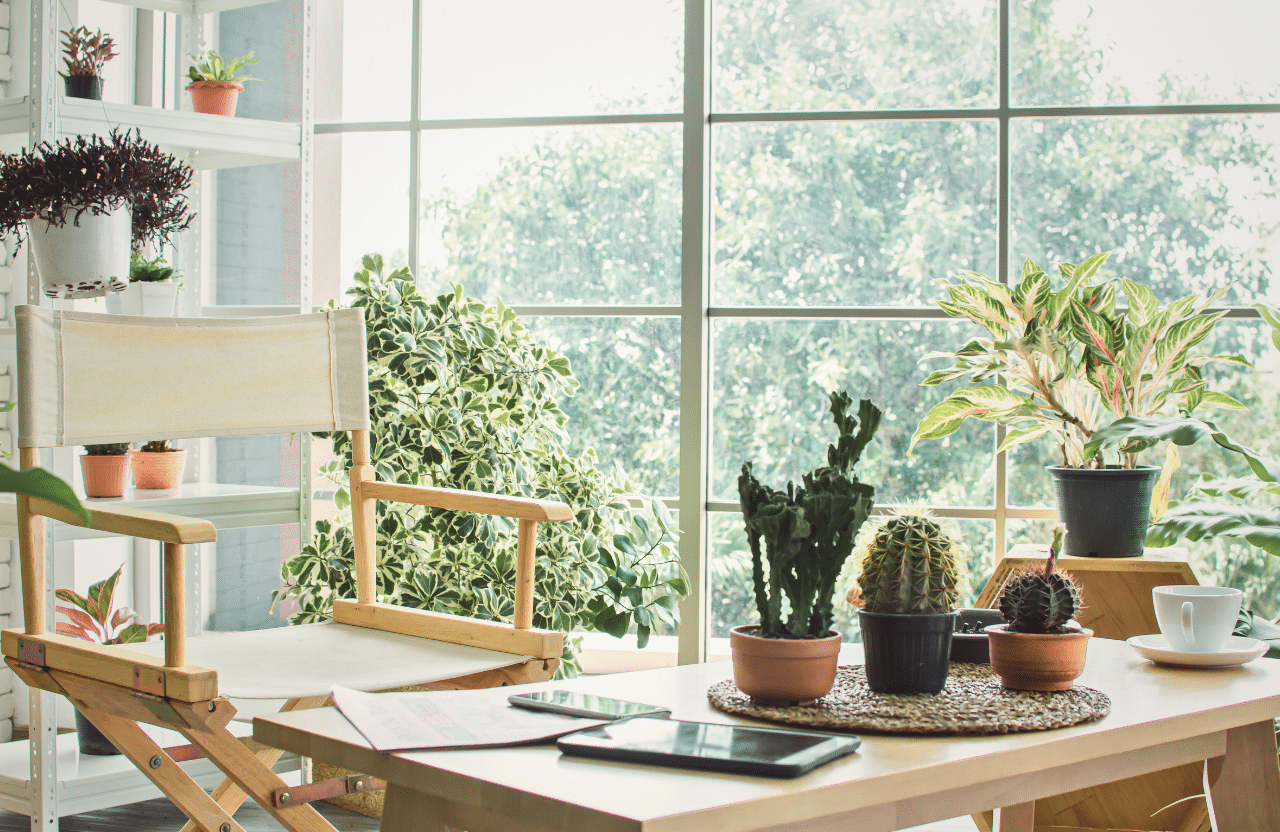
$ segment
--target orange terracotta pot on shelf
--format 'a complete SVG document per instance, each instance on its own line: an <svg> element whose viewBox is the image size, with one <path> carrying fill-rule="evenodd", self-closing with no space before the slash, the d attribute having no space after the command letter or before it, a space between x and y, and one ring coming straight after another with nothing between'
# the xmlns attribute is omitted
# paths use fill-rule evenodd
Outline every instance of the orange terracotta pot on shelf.
<svg viewBox="0 0 1280 832"><path fill-rule="evenodd" d="M841 637L833 631L827 638L807 639L766 638L758 636L759 625L744 625L731 629L730 638L734 682L739 689L757 701L770 702L811 702L831 691L836 676Z"/></svg>
<svg viewBox="0 0 1280 832"><path fill-rule="evenodd" d="M235 115L238 96L244 89L243 85L230 81L193 81L186 88L191 95L194 112L221 115L231 117Z"/></svg>
<svg viewBox="0 0 1280 832"><path fill-rule="evenodd" d="M93 455L85 454L80 457L85 493L89 498L103 498L122 497L127 486L130 462L129 456L121 454L113 455Z"/></svg>
<svg viewBox="0 0 1280 832"><path fill-rule="evenodd" d="M134 481L136 488L145 490L178 488L182 483L183 473L185 468L186 450L174 450L157 452L131 451L130 456Z"/></svg>

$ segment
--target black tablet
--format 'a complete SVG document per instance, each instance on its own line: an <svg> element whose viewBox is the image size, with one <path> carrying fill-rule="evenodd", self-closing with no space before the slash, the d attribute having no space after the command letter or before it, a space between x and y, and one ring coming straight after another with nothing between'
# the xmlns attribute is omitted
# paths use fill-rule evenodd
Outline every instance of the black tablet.
<svg viewBox="0 0 1280 832"><path fill-rule="evenodd" d="M644 717L578 732L558 738L557 747L566 754L616 761L691 768L778 777L796 777L834 759L854 752L862 742L857 736L735 725L727 725Z"/></svg>

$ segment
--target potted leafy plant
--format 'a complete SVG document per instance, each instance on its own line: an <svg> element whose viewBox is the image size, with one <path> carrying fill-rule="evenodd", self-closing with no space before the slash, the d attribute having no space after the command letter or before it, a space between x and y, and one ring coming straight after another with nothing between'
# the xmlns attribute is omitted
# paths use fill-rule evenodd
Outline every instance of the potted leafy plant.
<svg viewBox="0 0 1280 832"><path fill-rule="evenodd" d="M85 454L81 456L81 466L85 492L86 496L92 498L122 497L127 485L129 466L129 443L108 443L85 446Z"/></svg>
<svg viewBox="0 0 1280 832"><path fill-rule="evenodd" d="M111 576L90 586L87 597L68 589L58 589L55 594L57 599L73 606L58 606L57 611L66 615L70 622L56 622L56 631L63 635L101 644L124 644L145 642L149 637L164 632L163 623L142 624L136 621L138 614L124 607L114 608L114 592L124 568L123 564ZM111 742L77 710L76 717L78 740L81 753L96 755L112 755L120 753Z"/></svg>
<svg viewBox="0 0 1280 832"><path fill-rule="evenodd" d="M1060 524L1055 527L1044 567L1024 569L1011 575L1001 591L998 606L1007 623L985 628L990 638L990 654L992 669L999 676L1004 687L1017 690L1056 691L1069 690L1084 668L1088 640L1094 631L1080 626L1072 620L1082 604L1079 588L1071 576L1057 568L1056 563L1067 529Z"/></svg>
<svg viewBox="0 0 1280 832"><path fill-rule="evenodd" d="M189 226L193 217L184 194L194 175L190 167L141 138L140 132L114 130L106 137L96 135L71 137L52 144L42 142L11 155L0 156L0 235L11 233L20 245L29 235L44 294L57 298L96 297L125 289L131 253L148 243L161 244Z"/></svg>
<svg viewBox="0 0 1280 832"><path fill-rule="evenodd" d="M86 27L82 26L67 30L62 30L61 35L65 38L63 49L66 72L60 73L64 78L65 90L67 97L101 100L103 89L102 72L104 64L118 54L114 49L114 39L98 30L91 33Z"/></svg>
<svg viewBox="0 0 1280 832"><path fill-rule="evenodd" d="M139 489L172 489L181 486L187 450L172 447L167 440L153 440L143 444L140 450L130 451L130 460L135 486Z"/></svg>
<svg viewBox="0 0 1280 832"><path fill-rule="evenodd" d="M1152 491L1167 492L1168 478L1177 464L1176 448L1208 435L1225 448L1238 450L1213 424L1190 417L1196 407L1242 407L1228 395L1209 390L1200 370L1208 361L1240 359L1197 355L1195 351L1225 312L1208 311L1221 292L1206 296L1191 295L1162 306L1149 288L1126 279L1118 287L1128 303L1118 308L1116 281L1094 282L1109 253L1097 253L1077 265L1061 264L1058 289L1040 267L1028 260L1013 288L979 274L963 273L955 284L944 281L949 299L937 303L949 315L970 320L986 329L991 337L972 340L953 353L933 353L925 358L946 357L954 366L932 373L923 383L931 386L966 376L982 384L957 389L930 410L920 422L911 442L946 437L970 417L995 422L1010 428L1000 450L1048 436L1060 448L1061 465L1050 466L1059 517L1071 530L1065 555L1139 556L1152 510ZM1163 468L1138 464L1138 453L1163 440L1171 440ZM1114 445L1116 456L1109 463L1103 452Z"/></svg>
<svg viewBox="0 0 1280 832"><path fill-rule="evenodd" d="M871 690L884 693L937 693L943 689L948 675L951 644L957 616L954 609L960 586L959 558L955 542L933 518L918 510L904 510L884 522L859 549L860 570L856 588L850 590L848 601L859 609L867 682Z"/></svg>
<svg viewBox="0 0 1280 832"><path fill-rule="evenodd" d="M147 259L141 252L134 251L131 260L128 285L124 291L108 297L108 310L128 315L168 317L174 315L181 276L162 255ZM118 308L112 301L118 298Z"/></svg>
<svg viewBox="0 0 1280 832"><path fill-rule="evenodd" d="M785 490L776 490L758 482L752 471L752 462L745 463L737 483L752 563L753 588L760 624L733 627L730 638L735 685L754 699L769 701L811 701L828 693L834 681L842 636L832 630L834 593L841 568L853 550L856 536L873 507L874 487L858 480L854 470L863 450L878 429L883 412L868 399L861 400L857 416L848 413L852 402L844 390L831 394L831 411L840 436L828 448L826 465L804 475L799 486L789 482ZM789 608L784 616L784 597Z"/></svg>
<svg viewBox="0 0 1280 832"><path fill-rule="evenodd" d="M239 95L244 89L243 82L253 80L263 80L239 73L244 67L258 63L251 52L227 62L215 50L206 50L197 55L188 55L195 62L188 70L189 84L186 89L191 93L194 112L234 116Z"/></svg>

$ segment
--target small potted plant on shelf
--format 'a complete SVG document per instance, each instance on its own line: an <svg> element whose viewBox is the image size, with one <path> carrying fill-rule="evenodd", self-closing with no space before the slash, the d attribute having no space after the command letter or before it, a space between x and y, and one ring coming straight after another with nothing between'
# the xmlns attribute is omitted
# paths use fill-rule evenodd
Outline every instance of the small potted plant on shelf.
<svg viewBox="0 0 1280 832"><path fill-rule="evenodd" d="M850 590L847 600L858 609L869 689L882 693L937 693L944 688L948 674L951 643L957 615L954 609L960 587L960 569L956 544L937 522L921 510L904 510L886 520L861 546L858 584Z"/></svg>
<svg viewBox="0 0 1280 832"><path fill-rule="evenodd" d="M107 137L96 135L71 137L52 144L43 142L12 155L0 155L0 235L12 233L19 245L29 236L45 296L57 298L92 298L123 290L127 284L131 251L167 242L173 234L188 228L193 218L185 194L194 174L191 167L142 139L138 131L114 131Z"/></svg>
<svg viewBox="0 0 1280 832"><path fill-rule="evenodd" d="M1073 620L1082 605L1080 590L1071 576L1057 568L1056 561L1068 530L1060 524L1055 527L1044 567L1024 569L1011 575L1001 591L998 606L1007 623L985 628L990 638L990 654L992 669L999 676L1004 687L1017 690L1056 691L1068 690L1083 671L1088 640L1094 631L1082 627Z"/></svg>
<svg viewBox="0 0 1280 832"><path fill-rule="evenodd" d="M828 693L834 682L842 636L832 630L834 593L841 568L852 551L857 532L872 511L874 487L858 480L853 469L878 427L883 413L867 399L862 400L856 417L850 414L851 398L843 391L831 394L831 410L840 435L836 443L828 446L828 464L804 475L800 487L790 482L784 492L761 484L754 478L751 461L744 465L738 481L741 504L752 561L753 588L760 624L734 627L730 635L734 680L739 689L756 700L797 702L814 700ZM790 612L784 617L784 595Z"/></svg>
<svg viewBox="0 0 1280 832"><path fill-rule="evenodd" d="M172 447L167 440L155 440L144 443L140 450L131 451L131 467L136 488L147 490L176 488L181 485L187 454L186 450Z"/></svg>
<svg viewBox="0 0 1280 832"><path fill-rule="evenodd" d="M66 72L60 74L64 77L65 91L68 97L97 100L101 100L103 89L102 72L104 64L117 55L113 39L99 30L91 33L86 27L82 26L60 32L64 38L63 49Z"/></svg>
<svg viewBox="0 0 1280 832"><path fill-rule="evenodd" d="M181 276L162 255L147 259L141 252L135 251L132 256L129 275L129 284L122 293L107 297L110 311L118 311L125 315L169 317L174 315ZM111 301L119 297L118 310Z"/></svg>
<svg viewBox="0 0 1280 832"><path fill-rule="evenodd" d="M68 589L58 589L55 594L57 599L73 606L58 606L57 610L68 618L69 622L56 621L56 631L60 634L96 643L109 645L145 642L149 637L163 632L165 626L160 623L144 624L136 621L139 615L126 607L113 608L114 591L124 569L123 564L111 576L90 586L87 597ZM93 755L112 755L121 753L77 709L76 718L78 740L81 753Z"/></svg>
<svg viewBox="0 0 1280 832"><path fill-rule="evenodd" d="M215 50L206 50L197 55L188 55L195 63L189 68L188 75L190 82L186 89L191 93L193 111L234 117L239 93L244 91L243 81L263 80L239 73L244 67L258 63L251 52L227 62Z"/></svg>
<svg viewBox="0 0 1280 832"><path fill-rule="evenodd" d="M85 454L81 456L81 467L86 497L93 498L123 497L127 484L129 469L129 443L105 443L85 446Z"/></svg>
<svg viewBox="0 0 1280 832"><path fill-rule="evenodd" d="M1036 264L1026 260L1018 283L1011 287L978 274L963 273L955 284L944 281L949 299L937 303L950 316L968 319L986 329L991 337L972 340L953 353L933 353L925 358L946 357L954 366L931 374L922 384L935 385L967 376L979 385L957 389L929 411L918 426L911 442L948 436L970 417L1008 426L1002 451L1047 435L1060 448L1061 464L1050 466L1059 519L1071 528L1066 555L1117 557L1141 555L1149 519L1162 511L1170 477L1178 463L1175 445L1186 445L1208 436L1226 449L1247 454L1212 424L1191 417L1196 407L1242 407L1231 396L1209 390L1200 368L1212 361L1241 361L1235 357L1197 355L1195 351L1225 312L1208 311L1224 290L1205 296L1191 295L1162 306L1149 288L1129 280L1094 282L1109 253L1097 253L1077 265L1060 264L1058 287ZM1138 464L1138 454L1163 440L1171 440L1163 467ZM1117 307L1117 287L1127 300L1124 308ZM1112 462L1103 453L1113 445L1117 454ZM1160 495L1153 512L1152 493Z"/></svg>

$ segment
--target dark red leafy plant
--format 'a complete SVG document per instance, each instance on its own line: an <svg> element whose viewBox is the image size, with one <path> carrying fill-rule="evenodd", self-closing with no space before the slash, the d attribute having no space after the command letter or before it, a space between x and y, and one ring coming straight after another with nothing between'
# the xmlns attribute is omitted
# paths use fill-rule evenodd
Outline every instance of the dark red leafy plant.
<svg viewBox="0 0 1280 832"><path fill-rule="evenodd" d="M115 130L107 138L97 135L69 137L54 144L41 142L16 154L0 155L0 235L13 233L19 245L25 238L27 220L40 219L60 228L69 220L76 224L85 211L98 216L128 204L132 206L132 249L139 250L147 243L161 244L169 241L171 234L187 229L194 217L184 195L194 176L190 166L141 139L140 132Z"/></svg>
<svg viewBox="0 0 1280 832"><path fill-rule="evenodd" d="M149 636L164 632L163 623L143 624L132 620L138 615L127 608L112 610L114 591L123 570L123 564L111 577L91 585L87 598L67 589L56 590L57 599L76 605L72 607L57 606L57 611L67 616L71 623L58 621L55 630L61 634L101 644L123 644L145 642Z"/></svg>

